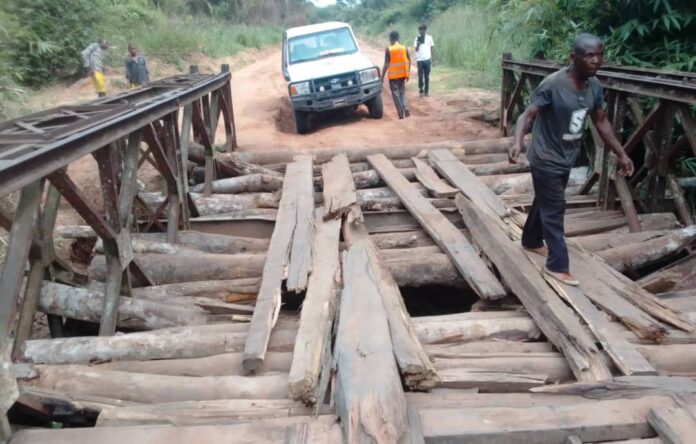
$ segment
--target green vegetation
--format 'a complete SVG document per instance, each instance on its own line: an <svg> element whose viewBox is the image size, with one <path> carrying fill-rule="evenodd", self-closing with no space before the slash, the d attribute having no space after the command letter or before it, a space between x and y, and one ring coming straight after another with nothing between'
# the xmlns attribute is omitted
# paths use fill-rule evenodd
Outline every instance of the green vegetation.
<svg viewBox="0 0 696 444"><path fill-rule="evenodd" d="M503 52L510 52L517 58L543 57L560 62L566 59L570 42L579 32L593 32L606 41L607 60L616 63L692 71L696 70L696 10L693 6L693 0L406 0L341 0L336 6L315 10L312 17L314 21L337 19L351 22L360 32L379 37L382 44L391 28L399 30L409 44L415 36L418 22L427 22L437 45L436 63L467 71L462 76L469 86L498 88L500 75L499 62Z"/></svg>
<svg viewBox="0 0 696 444"><path fill-rule="evenodd" d="M187 61L201 54L215 58L233 55L242 50L266 47L280 42L283 23L289 20L297 21L304 17L304 6L302 0L283 0L259 2L251 0L54 0L2 0L0 4L0 118L17 112L10 109L28 90L43 87L62 79L74 79L82 75L80 56L82 49L99 38L106 38L111 43L106 62L108 66L120 68L129 42L134 42L145 56L155 57L180 69L186 69ZM294 4L292 15L284 10Z"/></svg>

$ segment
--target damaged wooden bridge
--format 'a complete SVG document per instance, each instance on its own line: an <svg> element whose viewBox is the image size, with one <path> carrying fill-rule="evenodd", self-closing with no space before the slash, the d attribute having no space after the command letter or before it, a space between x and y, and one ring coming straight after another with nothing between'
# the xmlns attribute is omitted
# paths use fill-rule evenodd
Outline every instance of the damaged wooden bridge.
<svg viewBox="0 0 696 444"><path fill-rule="evenodd" d="M216 75L191 74L161 81L147 89L79 107L51 111L0 125L0 190L22 190L16 211L0 218L12 235L0 286L2 352L0 388L4 436L14 443L330 442L603 443L686 443L696 435L696 257L692 251L696 227L678 219L672 211L626 213L626 200L613 198L610 209L597 204L600 188L595 183L578 192L593 174L586 167L572 170L565 225L573 271L582 284L572 288L547 279L542 270L545 259L521 248L519 241L531 192L529 166L507 164L508 138L372 148L236 152L229 71ZM67 164L90 153L97 159L103 192L102 213L69 177ZM59 199L67 200L87 223L82 226L54 226ZM138 169L147 161L165 178L160 189L138 185ZM95 121L63 131L50 125L79 123L68 110ZM216 149L217 124L222 117L227 137L221 151ZM51 337L37 337L36 324L45 314Z"/></svg>

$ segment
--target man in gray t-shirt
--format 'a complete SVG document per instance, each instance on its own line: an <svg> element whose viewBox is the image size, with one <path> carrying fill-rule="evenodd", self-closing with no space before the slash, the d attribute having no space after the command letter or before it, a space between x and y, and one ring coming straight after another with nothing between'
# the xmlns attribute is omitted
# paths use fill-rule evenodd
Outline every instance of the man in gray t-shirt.
<svg viewBox="0 0 696 444"><path fill-rule="evenodd" d="M589 34L581 34L574 40L570 55L571 65L545 78L531 96L529 107L519 117L516 126L513 144L509 151L509 160L515 164L521 151L524 136L533 120L532 140L527 152L532 174L535 197L524 227L522 239L522 247L548 257L544 272L570 286L579 284L569 272L569 260L564 238L565 190L570 172L576 161L581 145L587 116L589 115L601 139L616 154L620 175L632 175L634 168L632 161L626 154L616 137L603 109L603 90L595 75L603 61L603 45L597 37Z"/></svg>

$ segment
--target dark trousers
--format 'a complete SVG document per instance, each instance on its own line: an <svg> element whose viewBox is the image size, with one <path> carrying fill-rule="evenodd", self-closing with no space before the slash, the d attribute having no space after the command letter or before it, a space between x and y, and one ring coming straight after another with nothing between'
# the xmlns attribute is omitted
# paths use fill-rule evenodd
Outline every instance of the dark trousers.
<svg viewBox="0 0 696 444"><path fill-rule="evenodd" d="M429 82L431 67L431 60L417 62L418 76L418 82L419 92L422 93L428 94L429 90Z"/></svg>
<svg viewBox="0 0 696 444"><path fill-rule="evenodd" d="M406 78L398 78L400 79L389 80L390 89L394 103L396 107L399 118L403 118L406 111L408 109L406 97Z"/></svg>
<svg viewBox="0 0 696 444"><path fill-rule="evenodd" d="M523 230L522 239L522 245L527 248L537 248L542 246L545 240L549 253L546 264L548 270L556 272L569 272L569 262L568 253L564 237L564 218L566 205L565 196L565 191L569 178L569 172L564 174L554 173L532 167L531 171L535 196Z"/></svg>

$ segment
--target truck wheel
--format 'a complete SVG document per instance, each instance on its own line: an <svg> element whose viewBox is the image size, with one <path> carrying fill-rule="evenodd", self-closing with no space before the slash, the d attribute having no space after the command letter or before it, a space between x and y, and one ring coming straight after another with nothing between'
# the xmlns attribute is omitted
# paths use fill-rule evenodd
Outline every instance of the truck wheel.
<svg viewBox="0 0 696 444"><path fill-rule="evenodd" d="M370 117L376 119L381 119L383 116L383 104L381 95L378 95L373 98L366 102L366 103Z"/></svg>
<svg viewBox="0 0 696 444"><path fill-rule="evenodd" d="M309 113L301 111L294 111L294 115L297 133L300 134L305 134L310 131L309 124Z"/></svg>

